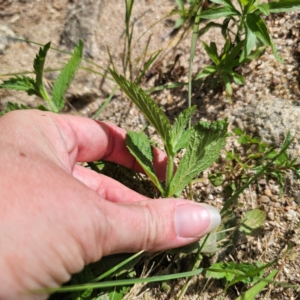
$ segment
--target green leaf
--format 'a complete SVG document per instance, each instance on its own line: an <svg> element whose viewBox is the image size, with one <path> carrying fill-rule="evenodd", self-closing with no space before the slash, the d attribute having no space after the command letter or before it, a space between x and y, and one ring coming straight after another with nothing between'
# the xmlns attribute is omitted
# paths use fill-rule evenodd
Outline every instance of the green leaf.
<svg viewBox="0 0 300 300"><path fill-rule="evenodd" d="M237 275L242 274L244 273L240 271L237 268L237 264L233 263L235 262L230 262L228 263L218 263L212 264L210 268L206 271L205 277L207 278L211 277L216 279L220 279L224 278L226 281L230 281L234 279Z"/></svg>
<svg viewBox="0 0 300 300"><path fill-rule="evenodd" d="M179 195L184 188L196 175L205 170L214 163L219 156L221 150L224 146L227 133L228 122L225 120L223 121L219 121L212 123L204 122L200 122L192 128L188 145L185 154L181 160L176 172L170 184L168 192L168 196Z"/></svg>
<svg viewBox="0 0 300 300"><path fill-rule="evenodd" d="M54 85L52 91L52 102L54 103L57 108L58 112L63 108L64 104L64 95L76 73L79 67L82 58L83 52L84 43L80 40L79 39L79 43L75 46L73 54L66 65L62 70L60 74L54 83Z"/></svg>
<svg viewBox="0 0 300 300"><path fill-rule="evenodd" d="M246 25L256 36L258 38L266 45L270 46L276 59L281 62L283 62L279 55L278 56L276 48L268 32L267 26L266 25L262 18L261 18L254 13L253 13L246 15Z"/></svg>
<svg viewBox="0 0 300 300"><path fill-rule="evenodd" d="M245 25L245 35L244 46L243 51L239 60L241 62L248 56L256 45L256 35L251 31L247 25L246 23Z"/></svg>
<svg viewBox="0 0 300 300"><path fill-rule="evenodd" d="M192 115L195 112L196 106L193 106L189 108L180 113L178 117L172 127L172 138L171 142L172 144L172 148L177 150L174 152L178 153L182 148L178 147L179 143L180 145L185 144L185 141L182 144L181 141L183 135L186 131L185 130ZM186 137L183 139L186 140Z"/></svg>
<svg viewBox="0 0 300 300"><path fill-rule="evenodd" d="M176 20L174 27L174 29L180 28L184 23L185 19L184 18L180 18Z"/></svg>
<svg viewBox="0 0 300 300"><path fill-rule="evenodd" d="M262 226L265 219L265 214L262 210L258 209L254 209L247 212L245 217L242 221L240 228L239 226L239 231L249 235L253 234L254 232Z"/></svg>
<svg viewBox="0 0 300 300"><path fill-rule="evenodd" d="M244 82L245 78L242 76L234 72L231 72L231 76L232 76L234 81L235 81L236 84L240 85L244 84Z"/></svg>
<svg viewBox="0 0 300 300"><path fill-rule="evenodd" d="M0 84L0 88L4 88L12 90L23 91L25 91L29 94L27 95L32 95L34 94L40 96L38 91L36 91L35 86L35 80L27 76L17 76L15 77L9 78L8 80L2 81L4 82Z"/></svg>
<svg viewBox="0 0 300 300"><path fill-rule="evenodd" d="M270 14L270 7L268 3L263 3L261 4L260 4L256 6L259 11L263 14L267 16Z"/></svg>
<svg viewBox="0 0 300 300"><path fill-rule="evenodd" d="M278 271L276 270L274 270L265 278L267 281L261 281L252 287L243 294L239 296L236 300L253 300L270 282L269 281L270 281L274 278Z"/></svg>
<svg viewBox="0 0 300 300"><path fill-rule="evenodd" d="M212 184L216 187L217 187L222 185L224 181L223 176L221 172L217 172L216 174L210 174L209 173L208 178Z"/></svg>
<svg viewBox="0 0 300 300"><path fill-rule="evenodd" d="M246 15L253 10L253 5L255 2L255 0L248 0L250 1L246 1L248 2L244 7L243 11L243 15Z"/></svg>
<svg viewBox="0 0 300 300"><path fill-rule="evenodd" d="M231 101L232 92L232 89L230 80L228 76L226 75L228 74L222 73L222 78L224 82L227 96Z"/></svg>
<svg viewBox="0 0 300 300"><path fill-rule="evenodd" d="M43 89L44 88L43 81L43 73L46 56L49 49L51 45L51 42L50 42L45 45L45 46L40 48L39 52L36 56L34 60L33 67L34 65L34 71L36 75L36 86L37 90Z"/></svg>
<svg viewBox="0 0 300 300"><path fill-rule="evenodd" d="M240 50L241 50L244 44L244 42L242 41L238 43L231 49L230 53L225 56L224 62L224 66L228 68L231 68L236 66L239 65L238 61L235 61L235 58L240 54Z"/></svg>
<svg viewBox="0 0 300 300"><path fill-rule="evenodd" d="M211 59L216 65L219 65L220 61L219 57L218 56L216 45L214 42L211 42L209 47L205 42L202 41L202 46L203 44L204 49Z"/></svg>
<svg viewBox="0 0 300 300"><path fill-rule="evenodd" d="M149 122L156 130L163 140L165 145L166 151L168 155L174 155L174 149L172 149L171 141L172 137L172 130L171 125L168 119L164 113L154 101L140 88L135 85L135 84L128 81L121 75L117 74L114 70L109 69L111 74L116 82L127 95L139 108L145 116Z"/></svg>
<svg viewBox="0 0 300 300"><path fill-rule="evenodd" d="M270 262L264 265L263 265L259 262L257 262L257 267L251 268L251 267L247 270L245 270L244 274L238 276L230 282L229 282L225 288L225 293L229 287L237 283L237 282L241 282L241 281L245 283L257 282L257 280L256 276L262 276L266 268L270 267L271 266L276 262L279 260L277 259L275 260Z"/></svg>
<svg viewBox="0 0 300 300"><path fill-rule="evenodd" d="M7 113L11 111L18 110L30 109L30 108L22 104L12 103L13 102L8 102L5 109L0 112L0 116L2 116Z"/></svg>
<svg viewBox="0 0 300 300"><path fill-rule="evenodd" d="M191 128L190 128L186 130L182 133L180 140L177 143L174 148L174 152L177 153L182 149L186 148L188 144L190 136L191 130Z"/></svg>
<svg viewBox="0 0 300 300"><path fill-rule="evenodd" d="M270 10L271 13L276 13L292 11L300 9L300 0L282 0L280 1L273 1L268 3Z"/></svg>
<svg viewBox="0 0 300 300"><path fill-rule="evenodd" d="M195 80L197 80L211 75L212 74L213 74L217 72L217 68L214 66L207 66L199 73L198 73L194 79Z"/></svg>
<svg viewBox="0 0 300 300"><path fill-rule="evenodd" d="M234 129L233 132L235 134L239 136L244 134L244 133L241 128L238 127Z"/></svg>
<svg viewBox="0 0 300 300"><path fill-rule="evenodd" d="M240 15L240 13L237 14L237 11L228 6L224 6L222 7L213 7L208 9L201 13L201 18L204 19L218 19L222 17L226 17L236 15Z"/></svg>
<svg viewBox="0 0 300 300"><path fill-rule="evenodd" d="M140 84L139 83L142 77L148 69L153 62L154 62L157 57L161 52L161 50L158 51L152 55L150 57L145 63L143 68L140 72L140 73L138 77L135 81L136 84Z"/></svg>
<svg viewBox="0 0 300 300"><path fill-rule="evenodd" d="M150 142L147 136L143 132L139 133L132 131L128 131L126 137L126 145L130 152L135 158L139 164L155 185L158 188L162 195L164 195L164 190L156 175L152 162L153 158L152 150Z"/></svg>
<svg viewBox="0 0 300 300"><path fill-rule="evenodd" d="M224 5L226 4L222 2L224 1L220 0L211 0L212 3L215 3L220 5L224 4Z"/></svg>

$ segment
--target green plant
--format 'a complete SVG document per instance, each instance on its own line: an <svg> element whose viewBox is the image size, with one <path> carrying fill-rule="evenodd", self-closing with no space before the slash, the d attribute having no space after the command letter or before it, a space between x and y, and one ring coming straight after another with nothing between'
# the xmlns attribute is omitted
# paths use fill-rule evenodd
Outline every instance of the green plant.
<svg viewBox="0 0 300 300"><path fill-rule="evenodd" d="M139 108L143 113L149 122L156 130L160 136L164 144L164 148L168 157L168 162L165 188L159 181L152 164L152 150L150 141L144 133L139 133L131 131L127 133L126 143L129 150L161 193L163 197L179 196L186 185L190 183L193 178L213 164L218 157L225 143L225 139L227 135L227 121L218 121L214 123L200 122L188 129L186 128L191 117L196 107L188 108L180 114L172 126L169 120L164 113L152 99L141 89L134 84L126 80L123 76L119 75L114 71L110 70L111 75L127 95ZM176 171L174 171L174 161L176 154L183 149L187 149Z"/></svg>
<svg viewBox="0 0 300 300"><path fill-rule="evenodd" d="M41 47L33 63L35 79L28 76L16 76L9 79L0 84L0 88L10 89L20 91L25 91L29 95L36 95L46 101L53 112L59 113L64 106L65 101L64 99L64 95L79 67L82 57L84 43L80 40L78 44L74 47L74 52L70 59L63 69L55 81L52 90L52 97L50 97L45 87L43 78L44 68L47 53L50 48L51 44L50 42L43 47ZM15 109L26 109L24 105L19 106L16 104L8 103L6 110L2 112L2 114ZM46 107L41 105L36 108L48 111Z"/></svg>
<svg viewBox="0 0 300 300"><path fill-rule="evenodd" d="M227 162L224 169L220 170L218 173L210 175L210 180L215 186L220 185L225 181L228 183L227 188L228 193L231 194L234 190L238 189L251 178L255 174L260 173L260 177L256 179L265 178L267 182L272 178L276 180L280 187L280 196L282 195L287 172L292 171L297 178L300 178L300 165L297 161L297 159L290 159L286 148L279 156L279 151L262 141L257 137L252 137L243 132L240 128L237 128L232 132L238 136L238 142L241 146L241 149L235 149L227 152L226 157Z"/></svg>
<svg viewBox="0 0 300 300"><path fill-rule="evenodd" d="M201 36L212 28L219 28L225 40L226 41L219 55L215 42L211 42L209 46L203 42L203 46L214 65L205 67L202 71L195 76L194 80L196 80L210 76L215 76L223 82L226 88L227 97L231 100L232 92L231 86L232 78L238 85L243 84L244 78L235 72L236 68L241 65L259 57L267 46L271 47L273 54L278 61L282 62L275 45L269 34L268 29L262 15L267 16L272 13L285 12L300 9L300 0L281 0L277 1L260 3L260 1L252 0L238 0L237 5L230 0L211 0L215 4L200 14L201 19L213 20L224 18L223 23L218 23L211 21L199 30L198 36Z"/></svg>

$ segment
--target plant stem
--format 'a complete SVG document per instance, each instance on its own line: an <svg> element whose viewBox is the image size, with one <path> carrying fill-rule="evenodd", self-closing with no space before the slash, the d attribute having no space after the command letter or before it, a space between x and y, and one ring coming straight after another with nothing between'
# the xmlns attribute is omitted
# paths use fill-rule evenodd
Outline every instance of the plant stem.
<svg viewBox="0 0 300 300"><path fill-rule="evenodd" d="M166 197L170 197L174 196L169 194L170 190L170 184L173 176L174 166L174 156L170 155L169 154L168 159L167 171L166 182Z"/></svg>
<svg viewBox="0 0 300 300"><path fill-rule="evenodd" d="M52 112L59 113L59 110L51 99L46 90L42 81L42 86L40 86L39 91L40 94L42 98L43 99L48 103Z"/></svg>

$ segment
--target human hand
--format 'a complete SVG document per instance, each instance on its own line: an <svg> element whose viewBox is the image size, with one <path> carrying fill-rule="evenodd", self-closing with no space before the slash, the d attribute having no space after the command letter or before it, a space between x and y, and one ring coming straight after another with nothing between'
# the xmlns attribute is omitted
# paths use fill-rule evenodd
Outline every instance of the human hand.
<svg viewBox="0 0 300 300"><path fill-rule="evenodd" d="M113 125L79 117L53 114L48 112L27 110L11 112L0 118L0 299L46 299L47 295L31 294L27 291L48 287L56 287L70 279L71 274L78 272L87 264L97 261L103 256L119 252L155 251L182 246L195 241L217 227L220 222L220 216L216 209L204 204L196 204L190 201L181 199L150 199L131 190L116 181L81 166L75 162L93 161L101 159L115 162L129 168L141 170L127 149L124 141L125 131ZM166 165L166 155L158 149L154 149L154 166L160 178L164 178Z"/></svg>

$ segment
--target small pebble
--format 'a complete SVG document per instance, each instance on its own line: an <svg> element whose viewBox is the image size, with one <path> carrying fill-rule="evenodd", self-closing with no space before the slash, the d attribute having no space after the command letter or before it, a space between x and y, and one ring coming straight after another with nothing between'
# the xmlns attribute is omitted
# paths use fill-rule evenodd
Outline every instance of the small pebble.
<svg viewBox="0 0 300 300"><path fill-rule="evenodd" d="M208 195L208 200L214 200L214 196L211 194Z"/></svg>
<svg viewBox="0 0 300 300"><path fill-rule="evenodd" d="M267 196L262 196L259 198L259 202L262 203L269 203L270 202L270 198Z"/></svg>
<svg viewBox="0 0 300 300"><path fill-rule="evenodd" d="M279 199L280 198L276 195L274 195L270 197L272 201L277 202Z"/></svg>
<svg viewBox="0 0 300 300"><path fill-rule="evenodd" d="M284 213L284 218L289 221L293 219L293 216L288 213L286 213L285 215Z"/></svg>
<svg viewBox="0 0 300 300"><path fill-rule="evenodd" d="M264 194L269 197L273 196L272 195L272 194L271 190L267 189L264 191Z"/></svg>
<svg viewBox="0 0 300 300"><path fill-rule="evenodd" d="M274 220L274 213L273 212L269 212L267 215L270 220Z"/></svg>

